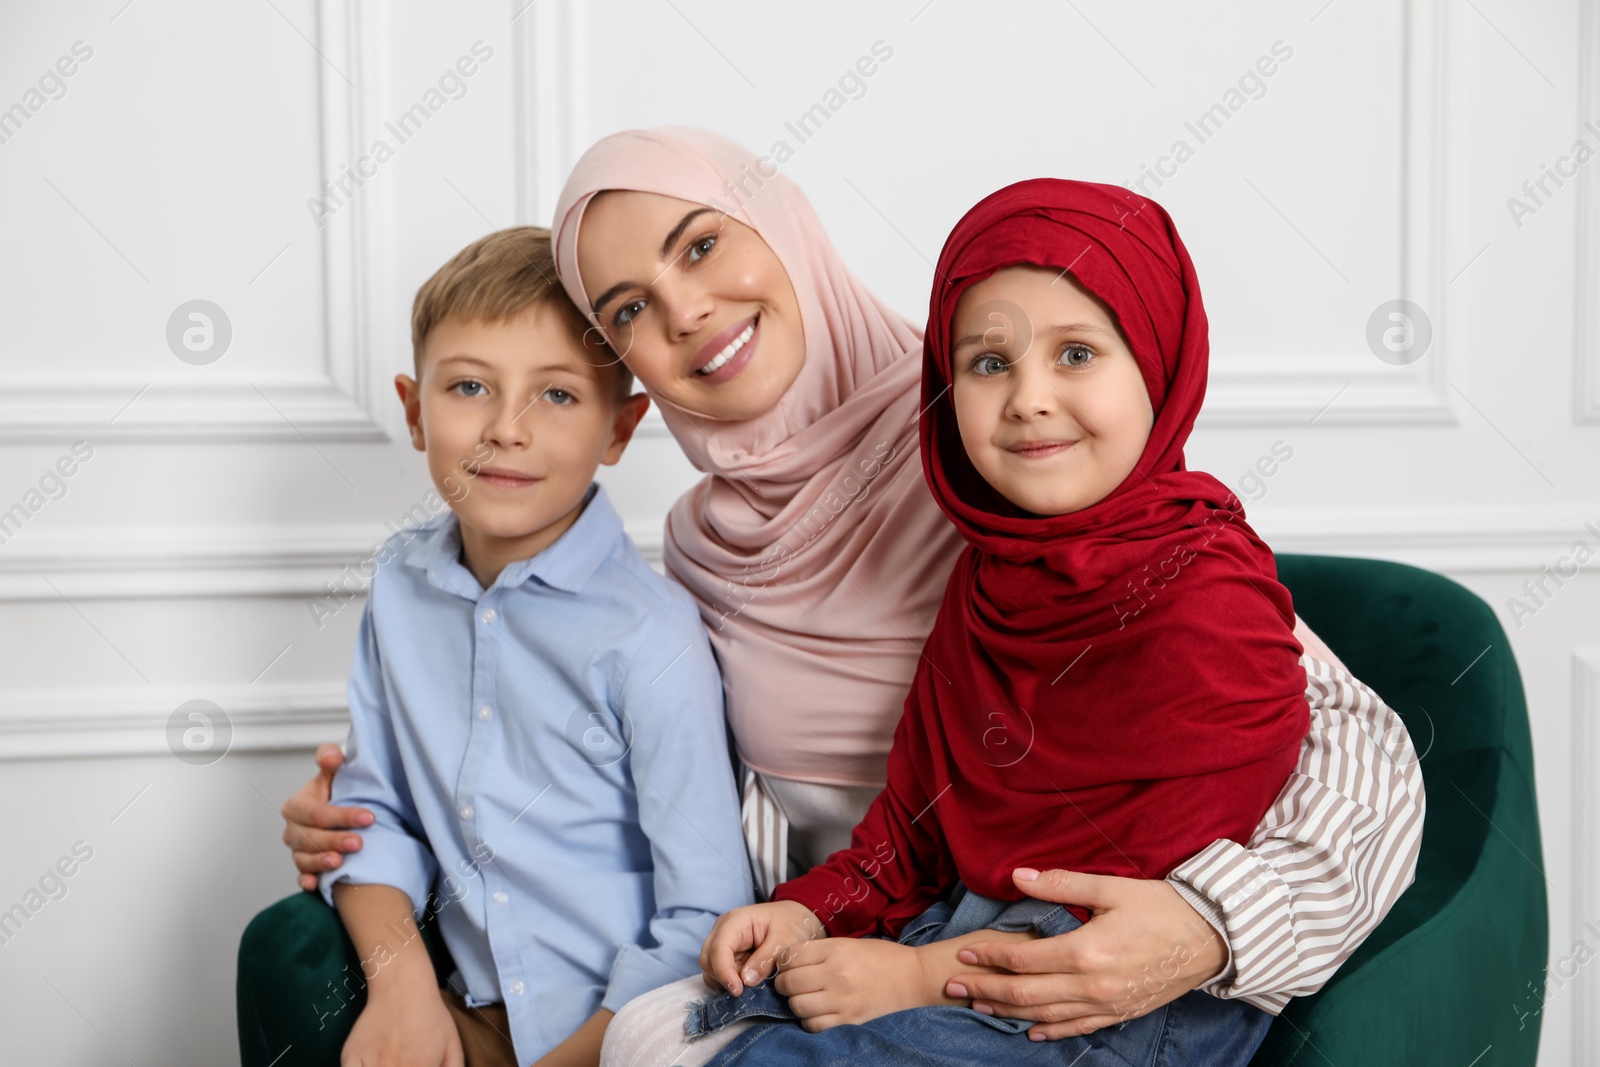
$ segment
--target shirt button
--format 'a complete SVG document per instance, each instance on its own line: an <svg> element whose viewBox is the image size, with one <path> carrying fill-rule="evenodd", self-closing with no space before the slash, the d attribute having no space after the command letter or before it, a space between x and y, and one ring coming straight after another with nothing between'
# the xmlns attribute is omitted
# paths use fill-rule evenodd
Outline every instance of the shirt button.
<svg viewBox="0 0 1600 1067"><path fill-rule="evenodd" d="M521 995L524 991L525 986L522 980L515 980L509 987L509 991L514 995Z"/></svg>
<svg viewBox="0 0 1600 1067"><path fill-rule="evenodd" d="M459 809L459 813L462 819L469 820L474 816L474 808L470 805L464 805Z"/></svg>
<svg viewBox="0 0 1600 1067"><path fill-rule="evenodd" d="M480 720L488 720L491 716L492 712L490 707L486 705L478 708L477 711L477 715Z"/></svg>
<svg viewBox="0 0 1600 1067"><path fill-rule="evenodd" d="M493 608L484 610L481 616L484 622L492 623L496 617L496 613Z"/></svg>
<svg viewBox="0 0 1600 1067"><path fill-rule="evenodd" d="M493 894L494 903L505 905L508 901L508 895L502 891L498 891Z"/></svg>

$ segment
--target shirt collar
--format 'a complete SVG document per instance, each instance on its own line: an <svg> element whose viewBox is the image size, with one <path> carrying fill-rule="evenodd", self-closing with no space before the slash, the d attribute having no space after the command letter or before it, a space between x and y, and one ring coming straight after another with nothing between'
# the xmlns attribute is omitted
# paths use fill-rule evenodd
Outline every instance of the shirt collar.
<svg viewBox="0 0 1600 1067"><path fill-rule="evenodd" d="M557 540L532 557L508 564L496 581L497 586L514 587L533 577L549 586L573 593L579 593L610 553L623 533L622 521L599 482L592 482L586 493L577 519ZM469 580L468 589L478 585L462 562L459 520L453 511L447 511L437 526L425 529L410 545L405 557L406 564L426 571L434 585L463 594L461 576L452 573L459 570Z"/></svg>

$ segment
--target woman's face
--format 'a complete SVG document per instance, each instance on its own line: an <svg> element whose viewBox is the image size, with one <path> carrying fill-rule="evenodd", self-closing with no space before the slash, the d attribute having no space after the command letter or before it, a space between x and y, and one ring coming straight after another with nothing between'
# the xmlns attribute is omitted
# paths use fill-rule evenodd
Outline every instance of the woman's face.
<svg viewBox="0 0 1600 1067"><path fill-rule="evenodd" d="M705 205L656 194L621 190L603 192L590 201L582 219L577 250L580 278L605 337L640 382L662 402L717 420L738 421L754 418L772 409L796 379L805 360L805 344L798 301L787 273L772 250L753 229Z"/></svg>

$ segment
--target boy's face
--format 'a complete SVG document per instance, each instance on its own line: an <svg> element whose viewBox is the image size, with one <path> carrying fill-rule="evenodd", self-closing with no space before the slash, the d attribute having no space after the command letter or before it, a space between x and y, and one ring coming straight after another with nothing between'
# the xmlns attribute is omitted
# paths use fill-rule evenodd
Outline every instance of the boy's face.
<svg viewBox="0 0 1600 1067"><path fill-rule="evenodd" d="M527 558L555 541L577 518L577 510L599 464L616 464L649 403L643 394L619 400L609 354L595 346L586 351L579 330L561 310L542 301L501 323L466 322L451 317L437 324L425 339L418 382L403 374L395 378L416 449L426 452L431 478L459 517L469 567L482 579L489 561L495 574L509 560Z"/></svg>
<svg viewBox="0 0 1600 1067"><path fill-rule="evenodd" d="M1099 301L1061 271L1028 266L1004 268L966 289L959 298L953 318L952 400L963 445L977 472L1008 500L1035 515L1057 515L1084 509L1109 495L1133 471L1153 426L1153 409L1137 363L1112 316Z"/></svg>

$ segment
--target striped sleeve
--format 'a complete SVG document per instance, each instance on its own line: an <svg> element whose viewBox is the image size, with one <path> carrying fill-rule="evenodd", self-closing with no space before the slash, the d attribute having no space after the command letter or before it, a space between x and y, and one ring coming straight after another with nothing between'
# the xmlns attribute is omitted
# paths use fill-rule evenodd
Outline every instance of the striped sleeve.
<svg viewBox="0 0 1600 1067"><path fill-rule="evenodd" d="M1220 839L1175 869L1167 881L1221 933L1231 955L1225 970L1201 988L1220 998L1241 1000L1277 1015L1292 997L1315 993L1374 929L1415 877L1425 804L1419 759L1401 719L1377 694L1341 667L1309 655L1303 656L1312 723L1298 765L1246 847Z"/></svg>
<svg viewBox="0 0 1600 1067"><path fill-rule="evenodd" d="M789 825L784 812L765 786L763 776L747 766L742 769L743 779L741 817L757 902L768 902L776 886L788 879L787 845Z"/></svg>

